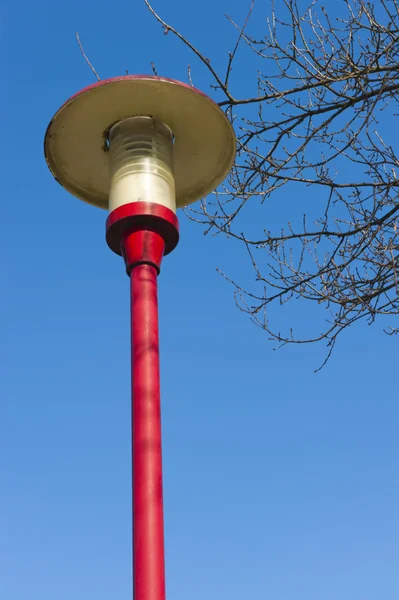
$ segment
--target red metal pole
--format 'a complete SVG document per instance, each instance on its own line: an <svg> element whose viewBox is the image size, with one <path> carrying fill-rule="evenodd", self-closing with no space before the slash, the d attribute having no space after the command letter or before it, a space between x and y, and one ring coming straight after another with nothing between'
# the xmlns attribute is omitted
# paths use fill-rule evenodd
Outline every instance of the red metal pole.
<svg viewBox="0 0 399 600"><path fill-rule="evenodd" d="M157 284L157 268L151 264L136 264L130 274L131 286L132 397L132 472L133 494L133 600L165 600L164 534L163 511L161 434L159 351Z"/></svg>
<svg viewBox="0 0 399 600"><path fill-rule="evenodd" d="M127 272L130 276L131 302L132 420L132 477L133 565L133 600L165 600L164 529L163 514L161 424L157 280L163 256L174 249L179 240L178 223L175 213L160 205L136 202L121 206L110 214L107 220L107 242L112 250L123 255Z"/></svg>

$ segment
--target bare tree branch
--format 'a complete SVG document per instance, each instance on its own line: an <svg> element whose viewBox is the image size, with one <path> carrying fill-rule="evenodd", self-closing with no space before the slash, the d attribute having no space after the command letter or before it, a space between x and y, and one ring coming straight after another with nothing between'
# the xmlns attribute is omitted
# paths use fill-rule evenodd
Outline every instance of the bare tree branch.
<svg viewBox="0 0 399 600"><path fill-rule="evenodd" d="M328 348L326 362L331 355L339 335L360 320L373 324L378 317L399 318L399 159L394 131L399 109L399 0L382 0L374 5L363 0L343 0L331 14L316 0L307 5L305 0L273 0L261 37L250 31L255 4L252 0L243 27L228 19L238 33L238 39L229 54L225 74L218 74L199 50L158 16L144 0L158 21L173 32L208 69L212 79L225 96L219 103L236 127L238 148L236 162L226 183L200 205L186 210L189 217L203 226L205 232L232 238L243 245L253 277L253 285L242 285L232 276L225 276L234 287L237 306L278 345L326 341ZM287 302L294 299L302 306L310 303L327 316L321 321L314 318L315 328L300 321L296 324L297 336L289 321L285 334L278 324L285 313ZM258 94L249 94L241 87L241 97L231 92L234 62L245 52L245 69L253 72ZM292 215L289 222L278 222L270 206L277 201L286 203ZM398 333L399 327L390 325L385 330L390 336ZM255 32L261 21L257 18Z"/></svg>
<svg viewBox="0 0 399 600"><path fill-rule="evenodd" d="M144 0L146 5L155 18L162 26L164 30L164 33L168 33L170 31L184 43L197 57L207 68L210 72L216 81L218 86L225 94L230 101L234 101L232 97L228 91L227 86L223 83L221 79L211 65L210 59L202 55L203 54L180 33L173 27L164 21L155 11L148 0Z"/></svg>

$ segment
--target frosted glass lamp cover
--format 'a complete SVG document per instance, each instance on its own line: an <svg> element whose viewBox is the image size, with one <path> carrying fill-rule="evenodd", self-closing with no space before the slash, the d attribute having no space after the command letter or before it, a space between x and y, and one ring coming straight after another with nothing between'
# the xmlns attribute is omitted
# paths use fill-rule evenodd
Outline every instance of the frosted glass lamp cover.
<svg viewBox="0 0 399 600"><path fill-rule="evenodd" d="M173 134L169 127L161 122L150 117L131 117L118 123L111 128L109 136L110 193L109 198L109 210L111 211L125 204L133 202L152 202L163 205L175 212L176 208L175 185L173 171Z"/></svg>

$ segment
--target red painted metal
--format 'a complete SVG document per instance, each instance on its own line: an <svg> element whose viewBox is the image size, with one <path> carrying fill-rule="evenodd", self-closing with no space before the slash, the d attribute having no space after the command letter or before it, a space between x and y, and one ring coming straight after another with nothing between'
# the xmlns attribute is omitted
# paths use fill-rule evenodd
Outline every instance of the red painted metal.
<svg viewBox="0 0 399 600"><path fill-rule="evenodd" d="M124 256L126 262L126 256L123 251L124 241L133 231L146 230L156 232L161 236L165 243L164 255L170 253L176 246L179 240L179 229L178 220L175 213L165 206L156 203L148 202L133 202L121 206L112 211L107 218L106 227L106 240L109 247L116 253ZM129 273L129 262L130 258L126 264Z"/></svg>
<svg viewBox="0 0 399 600"><path fill-rule="evenodd" d="M132 390L132 479L133 565L133 600L165 600L164 530L163 511L160 388L157 279L166 242L157 231L133 229L130 233L126 233L122 241L122 251L130 277L131 300Z"/></svg>
<svg viewBox="0 0 399 600"><path fill-rule="evenodd" d="M160 271L161 262L164 254L165 243L161 235L153 231L143 230L139 230L127 236L122 245L122 250L128 275L136 265L143 264L149 264L155 267L158 275Z"/></svg>
<svg viewBox="0 0 399 600"><path fill-rule="evenodd" d="M151 264L139 264L131 271L132 362L132 462L133 486L133 600L165 600L164 538L162 472L160 401L159 358L158 318L157 305L157 269Z"/></svg>

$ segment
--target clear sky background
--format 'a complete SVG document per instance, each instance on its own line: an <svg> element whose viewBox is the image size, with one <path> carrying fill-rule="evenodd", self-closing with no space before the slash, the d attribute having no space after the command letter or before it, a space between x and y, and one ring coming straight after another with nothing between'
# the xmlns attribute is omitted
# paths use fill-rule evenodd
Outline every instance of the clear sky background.
<svg viewBox="0 0 399 600"><path fill-rule="evenodd" d="M150 73L153 60L161 75L186 81L186 64L191 63L195 85L211 94L207 74L171 35L165 36L140 0L33 2L5 2L0 10L2 146L1 152L0 477L0 598L7 600L102 600L131 598L129 287L122 260L110 252L103 237L106 214L71 197L52 178L42 157L45 128L59 106L75 92L96 80L80 55L74 36L78 30L86 51L103 79L128 73ZM167 593L169 600L268 600L398 600L398 558L398 338L384 336L381 328L389 323L359 324L343 336L326 368L314 375L325 354L325 346L288 347L275 352L266 335L235 308L231 287L216 272L216 266L249 279L253 275L240 244L203 235L203 230L181 214L181 243L164 262L160 283L160 302L167 578ZM204 0L200 3L158 0L154 5L166 19L185 32L218 65L223 65L236 37L224 14L242 22L248 6L243 0ZM243 59L235 70L235 89L245 85L250 74ZM261 0L254 15L256 27L263 27L268 3ZM312 323L313 306L298 314L293 303L289 316Z"/></svg>

